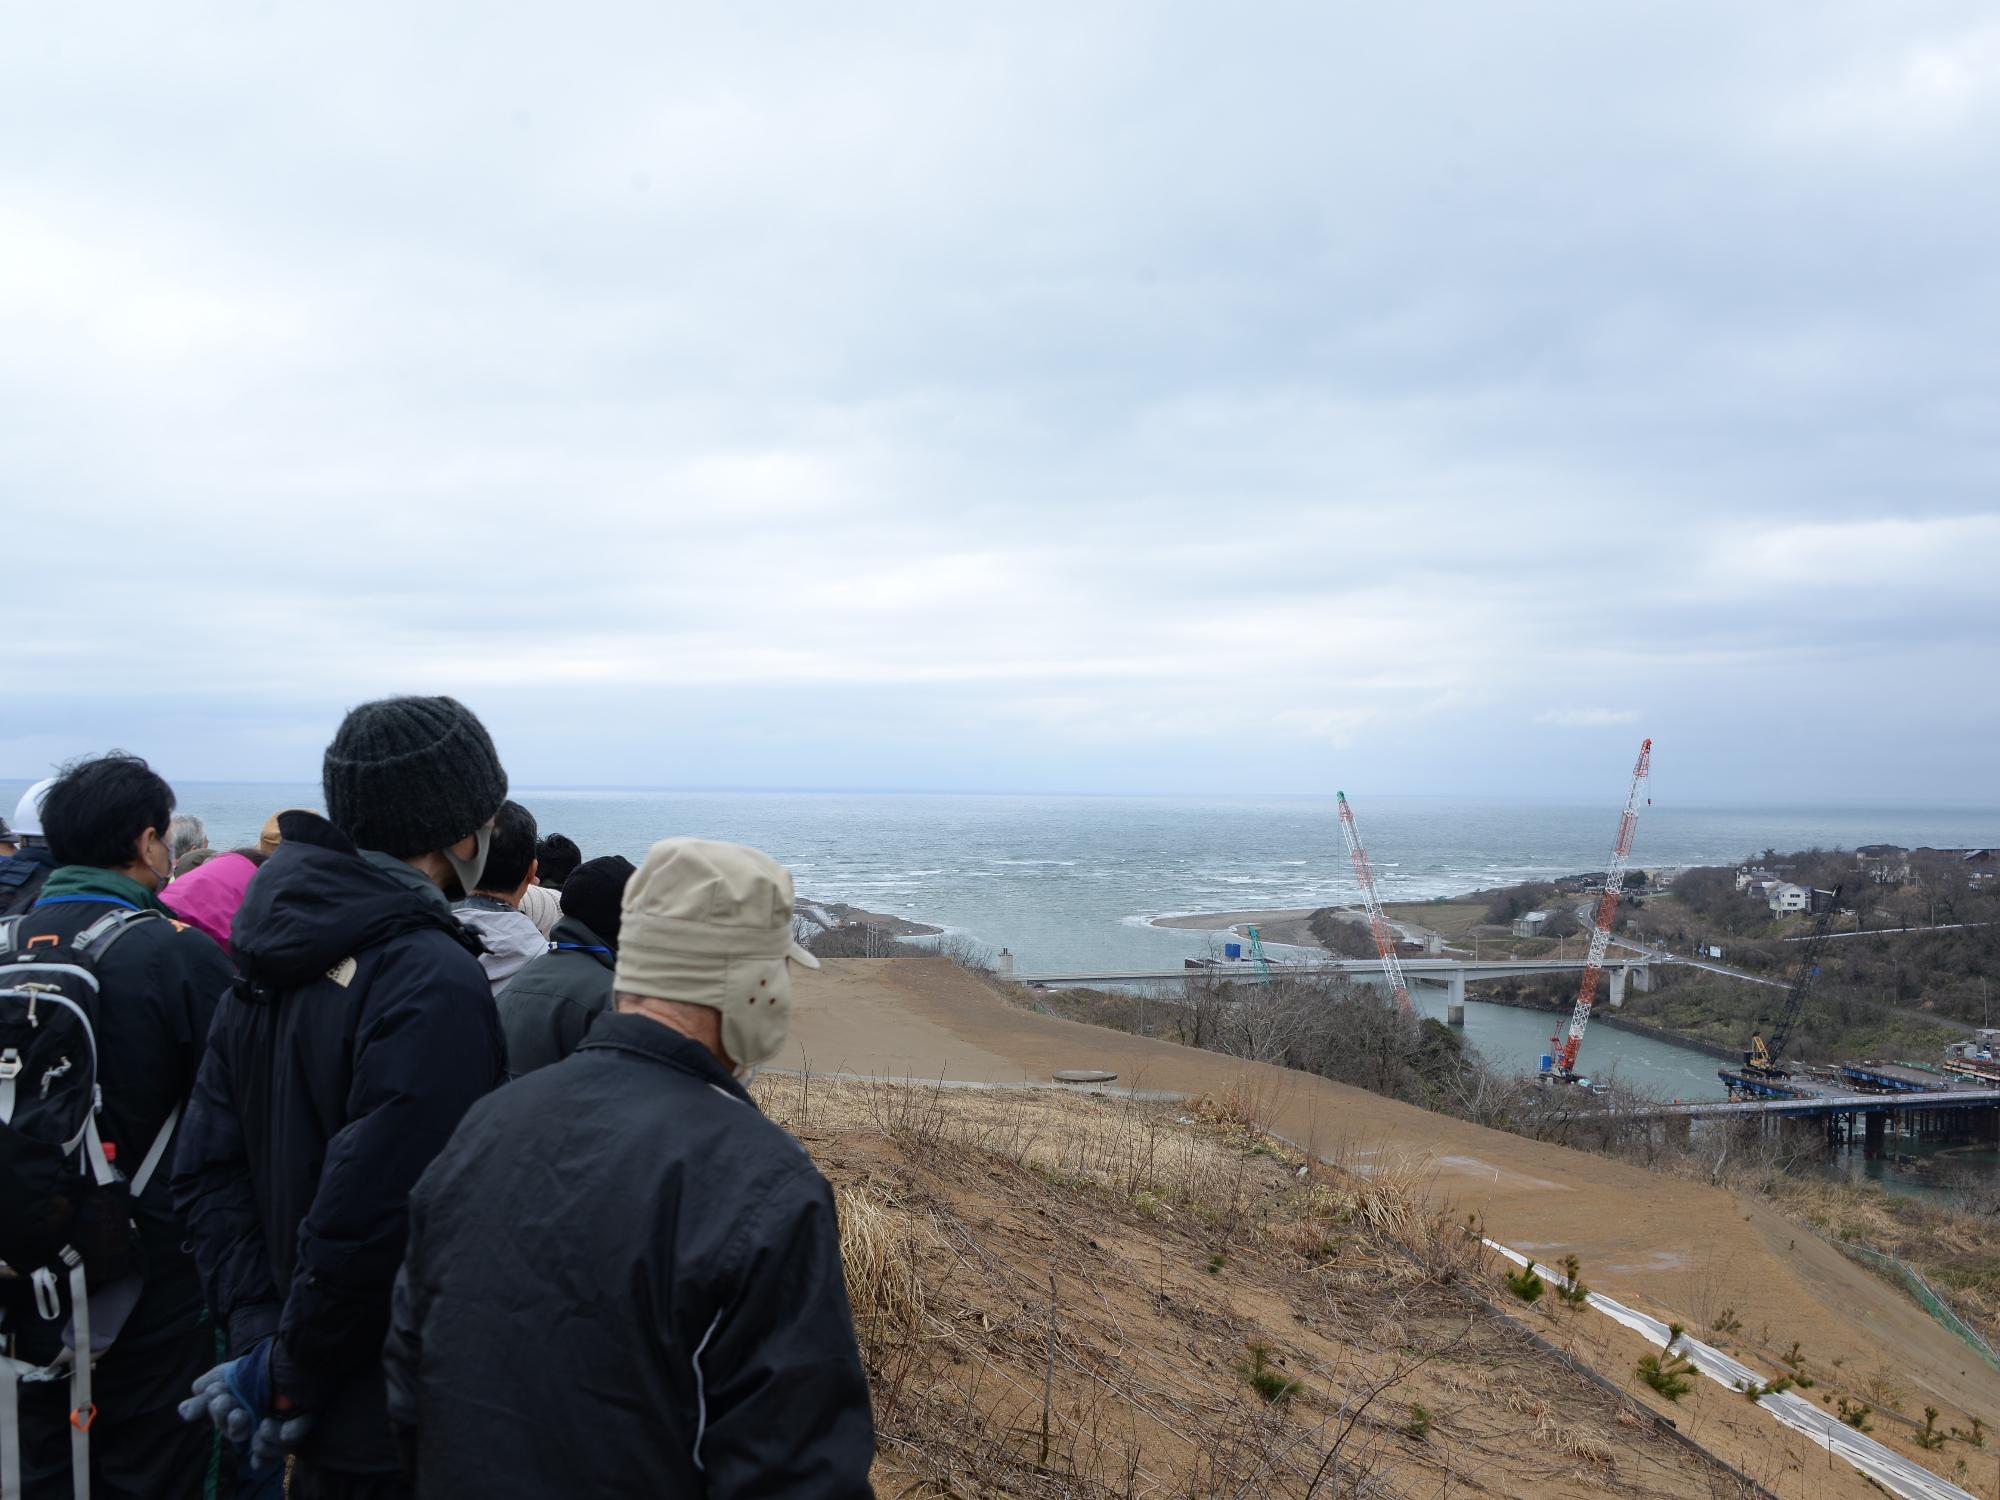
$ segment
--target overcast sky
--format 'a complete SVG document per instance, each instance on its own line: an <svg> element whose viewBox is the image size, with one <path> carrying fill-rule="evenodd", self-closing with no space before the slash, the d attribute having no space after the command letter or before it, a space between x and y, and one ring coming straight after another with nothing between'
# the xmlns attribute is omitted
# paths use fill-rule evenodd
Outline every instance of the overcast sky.
<svg viewBox="0 0 2000 1500"><path fill-rule="evenodd" d="M454 692L486 718L516 783L1234 792L1359 790L1617 798L1641 734L1655 735L1657 788L1682 800L1993 802L2000 668L2000 20L1982 3L992 6L265 4L130 6L86 20L66 6L7 5L0 73L0 530L15 584L0 661L0 774L119 744L181 778L309 778L344 706L389 692Z"/></svg>

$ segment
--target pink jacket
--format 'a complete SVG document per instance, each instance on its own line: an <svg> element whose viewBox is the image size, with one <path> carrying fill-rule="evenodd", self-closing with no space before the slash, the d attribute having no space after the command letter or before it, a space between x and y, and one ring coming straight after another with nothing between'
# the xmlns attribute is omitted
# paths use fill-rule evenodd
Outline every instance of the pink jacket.
<svg viewBox="0 0 2000 1500"><path fill-rule="evenodd" d="M256 863L239 853L224 853L206 861L197 868L172 880L160 893L160 901L176 916L202 930L227 950L233 918L257 869Z"/></svg>

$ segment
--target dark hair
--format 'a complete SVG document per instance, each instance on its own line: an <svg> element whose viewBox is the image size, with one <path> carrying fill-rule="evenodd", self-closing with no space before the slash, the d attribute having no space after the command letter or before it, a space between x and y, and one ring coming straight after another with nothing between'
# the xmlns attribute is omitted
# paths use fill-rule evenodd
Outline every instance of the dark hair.
<svg viewBox="0 0 2000 1500"><path fill-rule="evenodd" d="M522 884L536 858L537 825L532 814L519 803L509 800L501 804L494 817L494 828L485 865L477 888L484 891L510 892Z"/></svg>
<svg viewBox="0 0 2000 1500"><path fill-rule="evenodd" d="M542 839L536 849L536 856L540 862L539 881L544 886L559 889L582 862L581 850L573 840L559 833L552 833Z"/></svg>
<svg viewBox="0 0 2000 1500"><path fill-rule="evenodd" d="M171 786L139 757L115 750L99 758L77 761L63 768L42 804L43 833L56 862L114 869L130 865L137 857L137 842L149 827L164 838L175 805Z"/></svg>

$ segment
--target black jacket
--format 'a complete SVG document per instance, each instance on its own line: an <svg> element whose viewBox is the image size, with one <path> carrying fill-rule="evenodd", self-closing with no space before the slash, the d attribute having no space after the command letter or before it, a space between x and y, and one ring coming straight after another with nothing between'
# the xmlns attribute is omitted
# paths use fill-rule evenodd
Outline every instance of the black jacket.
<svg viewBox="0 0 2000 1500"><path fill-rule="evenodd" d="M869 1395L852 1328L830 1188L794 1139L766 1118L705 1049L642 1015L605 1015L571 1058L514 1082L476 1107L412 1195L410 1250L399 1279L387 1355L391 1414L424 1497L701 1496L840 1500L867 1496L874 1443Z"/></svg>
<svg viewBox="0 0 2000 1500"><path fill-rule="evenodd" d="M232 968L222 949L197 929L157 917L140 921L111 944L95 967L100 989L96 1038L101 1098L100 1133L120 1170L133 1175L173 1109L189 1097L212 1016L232 983ZM107 1359L129 1360L158 1340L183 1340L200 1325L203 1298L194 1262L184 1249L186 1233L173 1202L164 1161L132 1211L146 1260L144 1289ZM130 902L67 898L25 913L18 933L22 945L45 933L71 940L83 929ZM30 1297L25 1280L0 1280L7 1327L21 1338L23 1355L42 1363L55 1355L57 1327L29 1315Z"/></svg>
<svg viewBox="0 0 2000 1500"><path fill-rule="evenodd" d="M324 1467L355 1472L393 1471L399 1463L384 1416L380 1357L393 1281L406 1238L408 1192L471 1105L504 1077L504 1049L475 939L459 928L440 892L406 864L358 852L341 832L314 814L282 817L282 844L253 881L231 931L243 978L217 1014L176 1159L173 1191L186 1213L210 1306L225 1325L232 1355L276 1331L276 1387L318 1419L302 1453Z"/></svg>
<svg viewBox="0 0 2000 1500"><path fill-rule="evenodd" d="M46 845L22 845L14 855L0 861L0 916L27 911L31 907L54 866L53 855Z"/></svg>
<svg viewBox="0 0 2000 1500"><path fill-rule="evenodd" d="M549 952L526 963L499 991L496 1001L507 1044L509 1072L516 1077L565 1058L581 1043L596 1018L612 1006L615 953L590 928L575 918L564 917L551 931Z"/></svg>

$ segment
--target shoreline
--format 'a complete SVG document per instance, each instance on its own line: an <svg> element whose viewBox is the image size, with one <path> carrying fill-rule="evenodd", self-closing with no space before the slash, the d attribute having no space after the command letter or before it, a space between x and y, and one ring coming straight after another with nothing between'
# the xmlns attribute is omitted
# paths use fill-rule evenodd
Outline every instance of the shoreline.
<svg viewBox="0 0 2000 1500"><path fill-rule="evenodd" d="M796 897L794 903L794 919L803 918L824 930L831 931L843 926L872 927L891 937L925 937L942 935L946 928L887 913L874 912L845 902L820 900L801 895Z"/></svg>
<svg viewBox="0 0 2000 1500"><path fill-rule="evenodd" d="M1237 929L1251 925L1258 926L1260 942L1318 949L1323 947L1310 931L1309 920L1317 908L1266 908L1218 912L1171 913L1145 918L1146 925L1161 929L1245 936Z"/></svg>

